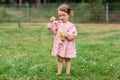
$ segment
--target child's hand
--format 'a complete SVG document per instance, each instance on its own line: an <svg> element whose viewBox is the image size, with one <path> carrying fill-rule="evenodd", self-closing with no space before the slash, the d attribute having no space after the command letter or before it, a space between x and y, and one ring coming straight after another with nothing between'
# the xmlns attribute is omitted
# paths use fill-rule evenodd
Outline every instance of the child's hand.
<svg viewBox="0 0 120 80"><path fill-rule="evenodd" d="M50 21L51 23L55 21L56 19L53 15L50 19Z"/></svg>

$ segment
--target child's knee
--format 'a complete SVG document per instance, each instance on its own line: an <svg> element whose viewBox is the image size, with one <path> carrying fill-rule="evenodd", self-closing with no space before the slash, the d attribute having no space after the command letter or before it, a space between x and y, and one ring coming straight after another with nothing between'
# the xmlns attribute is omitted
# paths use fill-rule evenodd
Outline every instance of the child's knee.
<svg viewBox="0 0 120 80"><path fill-rule="evenodd" d="M70 62L70 58L65 58L65 62Z"/></svg>
<svg viewBox="0 0 120 80"><path fill-rule="evenodd" d="M58 62L62 63L63 62L63 58L59 56L58 57Z"/></svg>
<svg viewBox="0 0 120 80"><path fill-rule="evenodd" d="M63 63L63 60L59 59L58 60L59 63Z"/></svg>

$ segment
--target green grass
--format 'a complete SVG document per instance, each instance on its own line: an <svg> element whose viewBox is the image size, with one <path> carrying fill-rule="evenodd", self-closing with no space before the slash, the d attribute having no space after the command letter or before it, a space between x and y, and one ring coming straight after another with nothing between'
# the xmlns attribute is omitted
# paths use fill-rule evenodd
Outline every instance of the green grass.
<svg viewBox="0 0 120 80"><path fill-rule="evenodd" d="M59 76L55 75L57 71L57 62L56 57L51 56L51 52L53 41L53 37L52 33L47 30L46 25L48 24L40 23L22 23L22 28L19 28L16 23L1 23L0 26L0 80L119 80L120 78L120 50L120 29L119 24L76 24L78 35L76 39L77 54L77 58L71 60L72 62L71 71L71 75L66 77L65 72L65 66L64 64L63 71L63 75Z"/></svg>

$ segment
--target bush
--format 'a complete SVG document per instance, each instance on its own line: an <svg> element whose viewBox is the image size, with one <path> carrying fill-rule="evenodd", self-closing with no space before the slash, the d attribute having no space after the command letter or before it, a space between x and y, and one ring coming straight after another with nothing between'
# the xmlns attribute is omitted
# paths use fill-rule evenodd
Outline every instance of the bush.
<svg viewBox="0 0 120 80"><path fill-rule="evenodd" d="M75 21L78 22L83 22L81 23L85 22L89 22L90 18L90 14L89 5L88 3L80 3L82 4L78 4L78 6L74 9L75 13L74 17L75 15Z"/></svg>
<svg viewBox="0 0 120 80"><path fill-rule="evenodd" d="M90 21L93 22L98 22L96 23L101 22L105 22L105 9L104 5L100 2L96 2L98 3L95 2L91 4L90 5Z"/></svg>

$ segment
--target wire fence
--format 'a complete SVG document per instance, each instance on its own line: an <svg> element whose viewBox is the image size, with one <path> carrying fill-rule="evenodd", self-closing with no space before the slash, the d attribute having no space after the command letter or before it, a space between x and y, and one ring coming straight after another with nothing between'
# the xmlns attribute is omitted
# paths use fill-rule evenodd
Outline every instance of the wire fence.
<svg viewBox="0 0 120 80"><path fill-rule="evenodd" d="M115 23L120 23L120 3L111 3L113 4L108 4L108 18L109 18L108 22L109 22L112 23L110 22Z"/></svg>
<svg viewBox="0 0 120 80"><path fill-rule="evenodd" d="M52 16L56 16L58 19L57 14L57 6L58 8L59 4L45 4L39 7L38 8L36 4L35 4L30 5L32 4L25 3L27 4L22 4L22 8L21 6L20 8L18 4L4 4L0 5L0 22L39 22L44 23L48 22L50 17ZM72 21L76 23L120 23L120 4L116 3L110 3L112 4L106 3L106 4L86 3L73 3L69 5L71 6L73 11L74 11L74 16L70 18L71 20Z"/></svg>

